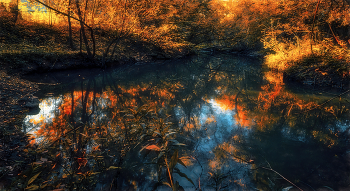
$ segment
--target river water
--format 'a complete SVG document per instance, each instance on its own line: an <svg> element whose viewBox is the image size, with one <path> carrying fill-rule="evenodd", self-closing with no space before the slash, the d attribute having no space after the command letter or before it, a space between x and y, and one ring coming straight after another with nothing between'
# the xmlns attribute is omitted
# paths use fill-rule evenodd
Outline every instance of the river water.
<svg viewBox="0 0 350 191"><path fill-rule="evenodd" d="M45 172L52 185L67 189L75 187L99 190L115 189L146 190L171 190L170 186L192 190L287 190L293 185L293 189L311 190L319 188L346 189L350 183L349 136L349 93L336 97L346 90L332 90L318 89L312 86L284 85L283 74L263 68L263 61L255 58L224 55L204 55L152 64L126 66L108 71L97 70L80 73L80 72L48 74L41 82L62 82L58 85L42 86L38 96L41 101L38 115L29 115L24 119L23 128L31 136L31 144L36 144L41 157L39 164L51 161L51 170Z"/></svg>

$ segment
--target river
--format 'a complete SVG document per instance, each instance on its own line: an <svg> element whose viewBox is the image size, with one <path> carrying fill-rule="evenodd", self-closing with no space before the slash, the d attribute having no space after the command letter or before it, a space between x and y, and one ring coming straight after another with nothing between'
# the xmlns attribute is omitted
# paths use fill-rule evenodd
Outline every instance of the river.
<svg viewBox="0 0 350 191"><path fill-rule="evenodd" d="M38 94L40 101L40 112L35 115L27 115L23 122L24 131L30 135L31 144L37 145L38 159L37 165L42 165L50 161L48 170L44 172L52 187L68 189L75 187L88 190L118 189L123 190L171 190L171 185L174 189L195 190L274 190L290 189L311 190L319 188L346 189L350 184L349 119L349 94L338 95L345 91L321 89L313 86L289 85L284 84L282 73L271 71L263 66L263 61L250 57L241 57L224 54L217 55L204 55L156 63L121 67L107 71L101 70L76 71L69 73L52 73L38 79L34 76L30 77L33 81L60 83L55 85L43 86Z"/></svg>

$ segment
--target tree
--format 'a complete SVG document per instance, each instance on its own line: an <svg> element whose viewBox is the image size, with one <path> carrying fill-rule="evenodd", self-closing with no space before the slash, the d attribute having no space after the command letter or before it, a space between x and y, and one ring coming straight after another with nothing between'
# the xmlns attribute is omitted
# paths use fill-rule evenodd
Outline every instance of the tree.
<svg viewBox="0 0 350 191"><path fill-rule="evenodd" d="M15 24L17 22L18 18L20 15L19 8L18 6L19 0L11 0L10 4L9 8L10 6L10 12L13 13L13 23Z"/></svg>
<svg viewBox="0 0 350 191"><path fill-rule="evenodd" d="M71 18L79 22L80 24L80 29L87 52L88 57L91 59L93 59L95 55L96 48L95 47L95 39L92 27L91 27L84 22L84 20L79 2L78 0L75 1L76 9L76 13L78 17L79 18L76 18L55 8L54 7L39 0L33 0L36 2L43 5L47 8L54 11L59 14L66 16L69 18L68 20L70 21L70 17ZM90 48L86 35L85 31L85 27L87 27L90 33L92 42L92 54ZM86 0L86 4L87 6L87 2Z"/></svg>
<svg viewBox="0 0 350 191"><path fill-rule="evenodd" d="M73 42L72 32L71 19L71 1L73 0L68 0L68 13L67 11L68 15L67 17L68 21L68 25L69 35L68 42L71 49L74 50L75 48Z"/></svg>

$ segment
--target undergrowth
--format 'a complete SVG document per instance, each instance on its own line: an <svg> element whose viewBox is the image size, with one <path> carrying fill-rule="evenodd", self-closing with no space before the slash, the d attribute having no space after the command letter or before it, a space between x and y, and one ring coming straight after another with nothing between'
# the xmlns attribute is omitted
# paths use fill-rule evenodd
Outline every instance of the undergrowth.
<svg viewBox="0 0 350 191"><path fill-rule="evenodd" d="M346 46L342 46L334 45L331 39L327 38L323 41L311 44L309 39L302 39L296 38L295 41L280 41L275 38L264 38L264 46L272 52L264 58L266 58L265 64L270 68L271 68L283 71L297 65L308 65L308 66L317 64L324 67L328 65L339 72L346 72L347 66L350 61L350 50Z"/></svg>

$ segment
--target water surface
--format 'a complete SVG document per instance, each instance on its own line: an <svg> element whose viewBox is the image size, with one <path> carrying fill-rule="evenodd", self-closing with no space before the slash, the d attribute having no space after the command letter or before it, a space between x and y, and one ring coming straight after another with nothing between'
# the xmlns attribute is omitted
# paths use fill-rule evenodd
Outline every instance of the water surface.
<svg viewBox="0 0 350 191"><path fill-rule="evenodd" d="M93 180L89 182L97 190L109 188L144 190L150 190L160 183L157 190L171 190L167 185L179 184L186 190L279 190L293 185L306 190L327 186L335 190L349 186L349 160L348 156L349 124L349 93L333 99L343 91L318 90L313 87L287 87L283 82L283 74L262 68L262 61L252 58L227 55L203 55L179 60L167 61L162 64L150 64L124 67L108 71L85 72L85 76L76 74L49 74L45 81L64 81L59 85L46 87L40 92L41 98L40 111L39 115L29 115L25 118L23 128L32 135L32 143L54 156L60 156L60 168L53 168L51 177L58 177L53 182ZM68 182L65 188L70 188Z"/></svg>

